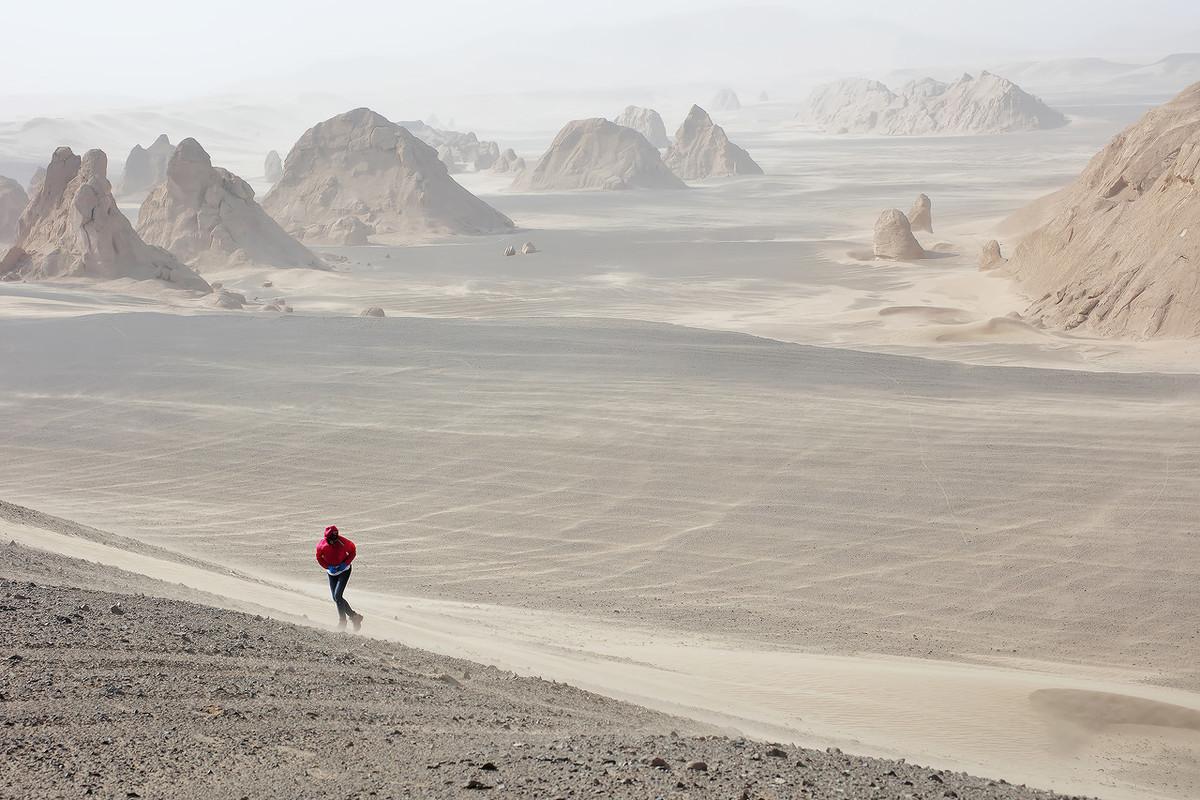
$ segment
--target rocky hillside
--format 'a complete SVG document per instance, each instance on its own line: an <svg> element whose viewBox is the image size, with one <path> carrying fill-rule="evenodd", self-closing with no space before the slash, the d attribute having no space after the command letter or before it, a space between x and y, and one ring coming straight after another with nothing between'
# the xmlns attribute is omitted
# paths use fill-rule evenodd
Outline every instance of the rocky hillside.
<svg viewBox="0 0 1200 800"><path fill-rule="evenodd" d="M173 598L183 591L194 601L206 597L177 586L8 543L0 546L0 606L7 632L0 651L6 777L2 796L33 799L88 796L126 798L466 797L494 794L519 798L575 797L808 798L823 800L866 798L1053 798L1052 794L907 764L716 736L699 726L571 688L356 635L331 633ZM0 503L0 515L34 524L62 522Z"/></svg>
<svg viewBox="0 0 1200 800"><path fill-rule="evenodd" d="M1112 140L1090 163L1073 185L1053 196L1049 221L1023 239L1005 267L1035 299L1028 316L1046 325L1068 330L1081 329L1096 334L1139 338L1200 336L1200 196L1196 184L1200 176L1200 84L1193 85L1166 104L1151 111Z"/></svg>

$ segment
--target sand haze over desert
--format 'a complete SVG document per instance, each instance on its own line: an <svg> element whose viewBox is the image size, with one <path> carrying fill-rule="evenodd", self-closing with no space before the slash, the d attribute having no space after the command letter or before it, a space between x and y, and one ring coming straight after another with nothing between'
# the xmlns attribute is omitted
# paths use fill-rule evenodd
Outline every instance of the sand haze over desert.
<svg viewBox="0 0 1200 800"><path fill-rule="evenodd" d="M313 14L286 4L211 2L202 15L137 0L54 11L20 0L1 11L12 77L0 88L0 450L3 739L10 797L382 797L1105 798L1200 798L1200 163L1200 9L1179 0L904 4L613 0L604 12L532 2L363 5ZM317 563L342 536L357 547L344 563Z"/></svg>

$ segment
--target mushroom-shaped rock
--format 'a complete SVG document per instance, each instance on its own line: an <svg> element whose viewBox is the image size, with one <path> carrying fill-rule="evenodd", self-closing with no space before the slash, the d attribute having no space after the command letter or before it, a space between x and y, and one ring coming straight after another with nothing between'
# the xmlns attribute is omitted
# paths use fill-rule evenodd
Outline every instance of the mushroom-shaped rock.
<svg viewBox="0 0 1200 800"><path fill-rule="evenodd" d="M515 256L517 253L515 246L509 245L503 250L503 255L506 257Z"/></svg>
<svg viewBox="0 0 1200 800"><path fill-rule="evenodd" d="M630 105L614 121L619 125L623 125L639 132L653 145L657 148L665 148L670 144L662 117L653 109L646 108Z"/></svg>
<svg viewBox="0 0 1200 800"><path fill-rule="evenodd" d="M710 107L718 111L735 111L741 109L741 104L737 95L731 88L723 87L715 94L710 103Z"/></svg>
<svg viewBox="0 0 1200 800"><path fill-rule="evenodd" d="M908 216L911 228L915 231L933 232L931 212L931 202L929 197L922 192L915 199Z"/></svg>
<svg viewBox="0 0 1200 800"><path fill-rule="evenodd" d="M534 243L530 241L526 241L523 245L521 249L521 254L526 255L535 253L539 252Z"/></svg>
<svg viewBox="0 0 1200 800"><path fill-rule="evenodd" d="M0 176L0 242L13 242L16 237L19 217L28 203L28 196L24 188L16 181L6 177Z"/></svg>
<svg viewBox="0 0 1200 800"><path fill-rule="evenodd" d="M277 183L282 176L283 172L283 167L282 160L279 153L275 150L270 150L265 158L264 165L264 176L267 181L272 184Z"/></svg>
<svg viewBox="0 0 1200 800"><path fill-rule="evenodd" d="M985 243L982 248L979 259L979 268L982 270L988 270L996 268L1003 265L1006 261L1002 254L1001 247L997 240L993 239Z"/></svg>
<svg viewBox="0 0 1200 800"><path fill-rule="evenodd" d="M217 266L237 261L284 268L293 267L327 268L319 257L284 231L256 202L253 189L239 177L212 164L209 155L195 139L185 138L169 160L164 181L153 189L142 204L138 219L138 232L146 242L166 248L189 264Z"/></svg>
<svg viewBox="0 0 1200 800"><path fill-rule="evenodd" d="M168 163L175 149L166 134L161 134L147 149L135 144L126 160L118 195L123 196L137 195L150 190L164 179Z"/></svg>
<svg viewBox="0 0 1200 800"><path fill-rule="evenodd" d="M260 310L266 312L277 312L292 313L293 309L290 305L288 305L285 298L275 298L264 303Z"/></svg>
<svg viewBox="0 0 1200 800"><path fill-rule="evenodd" d="M384 310L380 307L369 307L361 311L359 316L363 317L382 318L386 316Z"/></svg>
<svg viewBox="0 0 1200 800"><path fill-rule="evenodd" d="M659 152L643 135L632 129L601 118L572 121L562 128L547 151L533 168L518 175L513 185L513 189L531 191L658 189L683 189L687 186L665 166Z"/></svg>
<svg viewBox="0 0 1200 800"><path fill-rule="evenodd" d="M925 251L913 235L908 218L898 209L893 208L883 211L874 226L873 249L876 258L895 260L911 260L925 258Z"/></svg>
<svg viewBox="0 0 1200 800"><path fill-rule="evenodd" d="M36 280L64 277L81 277L105 280L123 278L139 280L160 280L180 288L210 292L208 283L164 249L145 243L116 204L107 176L107 159L102 150L89 150L81 158L65 146L54 152L42 185L21 214L15 243L0 261L0 275L13 274Z"/></svg>
<svg viewBox="0 0 1200 800"><path fill-rule="evenodd" d="M760 175L764 172L745 150L731 143L722 128L714 123L706 111L694 104L676 133L675 140L667 151L664 160L668 167L681 178L689 180L738 175Z"/></svg>
<svg viewBox="0 0 1200 800"><path fill-rule="evenodd" d="M263 206L289 233L311 241L338 241L331 229L343 218L356 217L379 234L392 234L413 239L446 234L478 234L506 232L514 228L512 221L453 181L435 149L403 127L366 108L358 108L315 125L301 137L286 158L282 177L264 198Z"/></svg>

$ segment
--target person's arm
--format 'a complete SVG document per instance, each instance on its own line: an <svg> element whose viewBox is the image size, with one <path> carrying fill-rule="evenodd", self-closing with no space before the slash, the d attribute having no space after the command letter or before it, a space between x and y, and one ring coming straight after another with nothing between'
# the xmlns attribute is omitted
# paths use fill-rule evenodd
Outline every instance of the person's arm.
<svg viewBox="0 0 1200 800"><path fill-rule="evenodd" d="M319 544L316 550L316 561L322 568L326 569L330 566L327 562L322 551L322 549Z"/></svg>
<svg viewBox="0 0 1200 800"><path fill-rule="evenodd" d="M351 540L343 538L346 546L347 555L343 563L348 566L353 561L356 556L356 546Z"/></svg>

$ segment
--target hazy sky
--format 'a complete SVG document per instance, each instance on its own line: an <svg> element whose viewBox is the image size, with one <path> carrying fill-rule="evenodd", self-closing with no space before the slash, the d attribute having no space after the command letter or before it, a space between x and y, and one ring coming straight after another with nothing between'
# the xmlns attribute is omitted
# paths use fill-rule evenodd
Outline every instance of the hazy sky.
<svg viewBox="0 0 1200 800"><path fill-rule="evenodd" d="M823 71L844 73L977 60L985 63L1057 55L1152 60L1172 52L1200 48L1200 2L1192 0L1020 0L920 0L746 3L711 0L487 0L308 2L304 0L210 0L202 4L165 3L161 0L116 0L103 4L70 0L51 6L31 0L6 0L3 15L6 31L0 96L101 95L165 101L206 93L280 85L329 90L349 82L395 86L445 86L446 91L522 91L553 87L602 88L634 82L673 84L717 78L777 78Z"/></svg>

